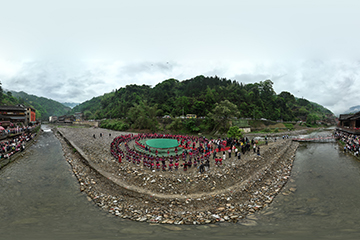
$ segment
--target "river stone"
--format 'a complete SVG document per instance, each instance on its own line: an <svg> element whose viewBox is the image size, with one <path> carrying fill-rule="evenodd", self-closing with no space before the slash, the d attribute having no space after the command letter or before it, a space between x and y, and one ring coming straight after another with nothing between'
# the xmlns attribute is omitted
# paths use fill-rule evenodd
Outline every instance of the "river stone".
<svg viewBox="0 0 360 240"><path fill-rule="evenodd" d="M265 216L274 214L274 211L270 211L265 213L262 215L266 215Z"/></svg>
<svg viewBox="0 0 360 240"><path fill-rule="evenodd" d="M151 234L154 232L147 230L146 230L142 228L126 228L121 230L120 229L120 233L129 234L139 235L140 234Z"/></svg>
<svg viewBox="0 0 360 240"><path fill-rule="evenodd" d="M19 220L18 220L14 222L11 223L14 224L21 224L19 225L26 224L33 224L38 222L39 220L36 218L27 218Z"/></svg>
<svg viewBox="0 0 360 240"><path fill-rule="evenodd" d="M316 213L312 213L311 215L318 216L328 216L329 214L322 212L314 212Z"/></svg>
<svg viewBox="0 0 360 240"><path fill-rule="evenodd" d="M219 226L214 224L208 224L210 225L206 225L212 228L217 228Z"/></svg>
<svg viewBox="0 0 360 240"><path fill-rule="evenodd" d="M171 225L164 225L163 227L172 231L182 231L182 228L177 226Z"/></svg>
<svg viewBox="0 0 360 240"><path fill-rule="evenodd" d="M258 219L255 215L251 214L253 215L249 215L245 218L252 220L258 220Z"/></svg>
<svg viewBox="0 0 360 240"><path fill-rule="evenodd" d="M257 226L257 222L253 220L246 219L242 220L241 222L238 222L242 225L250 227Z"/></svg>
<svg viewBox="0 0 360 240"><path fill-rule="evenodd" d="M316 202L320 200L317 198L309 198L308 197L307 202Z"/></svg>
<svg viewBox="0 0 360 240"><path fill-rule="evenodd" d="M300 209L296 210L292 212L291 213L291 214L296 215L301 215L306 213L308 211L305 210Z"/></svg>
<svg viewBox="0 0 360 240"><path fill-rule="evenodd" d="M211 228L210 227L206 225L201 225L203 226L197 226L196 228L200 230L207 229Z"/></svg>
<svg viewBox="0 0 360 240"><path fill-rule="evenodd" d="M148 217L144 216L142 217L137 221L143 222L147 220L147 218Z"/></svg>

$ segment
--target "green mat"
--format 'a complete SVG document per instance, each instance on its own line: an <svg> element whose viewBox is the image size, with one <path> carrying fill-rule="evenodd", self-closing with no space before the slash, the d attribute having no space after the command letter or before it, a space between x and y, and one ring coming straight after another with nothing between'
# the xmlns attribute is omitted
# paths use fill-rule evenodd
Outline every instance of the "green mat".
<svg viewBox="0 0 360 240"><path fill-rule="evenodd" d="M159 148L163 149L172 148L178 147L178 141L175 139L170 139L159 138L155 139L151 139L146 141L146 145L152 148Z"/></svg>

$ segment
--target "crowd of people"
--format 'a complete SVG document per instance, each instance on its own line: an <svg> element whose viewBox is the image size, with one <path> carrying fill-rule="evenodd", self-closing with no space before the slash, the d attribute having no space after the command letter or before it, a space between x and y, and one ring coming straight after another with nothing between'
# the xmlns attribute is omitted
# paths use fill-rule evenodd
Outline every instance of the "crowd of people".
<svg viewBox="0 0 360 240"><path fill-rule="evenodd" d="M33 125L31 126L9 126L5 128L1 126L0 127L0 134L2 137L6 136L6 137L10 135L17 134L25 132L28 132L37 127L39 125Z"/></svg>
<svg viewBox="0 0 360 240"><path fill-rule="evenodd" d="M31 140L35 137L36 133L32 133L28 131L26 132L23 131L21 134L11 139L7 139L3 141L0 142L0 160L9 158L16 153L19 152L23 151L25 148L25 143Z"/></svg>
<svg viewBox="0 0 360 240"><path fill-rule="evenodd" d="M335 137L339 138L341 141L345 143L344 149L344 152L348 152L353 154L358 157L359 156L360 146L360 136L340 131L337 131L334 133Z"/></svg>
<svg viewBox="0 0 360 240"><path fill-rule="evenodd" d="M227 159L226 152L228 152L228 158L232 158L232 151L235 155L234 158L241 159L241 154L244 154L251 149L251 145L253 146L254 152L260 155L260 148L254 140L251 141L247 138L234 139L230 138L224 139L209 139L202 137L183 135L161 134L146 134L142 133L136 135L132 134L117 136L112 142L110 148L111 153L116 160L120 163L124 161L137 165L142 165L150 170L163 171L177 171L180 167L184 172L193 167L197 168L201 173L210 169L210 162L214 161L215 166L221 166L224 160ZM157 149L152 149L145 144L141 143L141 140L152 139L155 138L162 138L177 139L178 145L174 151L168 152L167 156L159 156ZM182 153L178 154L177 148L182 149ZM223 156L217 156L217 154L223 152ZM132 141L135 146L130 146Z"/></svg>

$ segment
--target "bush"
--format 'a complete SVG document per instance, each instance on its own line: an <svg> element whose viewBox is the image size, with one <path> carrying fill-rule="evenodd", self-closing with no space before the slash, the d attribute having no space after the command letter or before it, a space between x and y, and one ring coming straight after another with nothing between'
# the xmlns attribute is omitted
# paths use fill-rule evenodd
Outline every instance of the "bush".
<svg viewBox="0 0 360 240"><path fill-rule="evenodd" d="M196 120L194 119L187 119L185 122L186 129L191 132L199 132L200 130L200 129L196 124Z"/></svg>
<svg viewBox="0 0 360 240"><path fill-rule="evenodd" d="M227 137L236 138L242 138L243 136L243 132L239 127L235 126L232 127L231 126L227 133Z"/></svg>
<svg viewBox="0 0 360 240"><path fill-rule="evenodd" d="M126 123L120 121L112 120L104 120L100 123L100 127L103 128L119 131L124 131L128 129L129 129L129 125Z"/></svg>
<svg viewBox="0 0 360 240"><path fill-rule="evenodd" d="M263 129L263 133L264 132L268 133L272 131L268 128L264 128L266 129Z"/></svg>
<svg viewBox="0 0 360 240"><path fill-rule="evenodd" d="M128 129L129 129L129 125L126 123L120 122L118 122L114 124L113 129L119 131L124 131Z"/></svg>
<svg viewBox="0 0 360 240"><path fill-rule="evenodd" d="M291 130L294 130L294 125L290 123L284 123L285 127Z"/></svg>

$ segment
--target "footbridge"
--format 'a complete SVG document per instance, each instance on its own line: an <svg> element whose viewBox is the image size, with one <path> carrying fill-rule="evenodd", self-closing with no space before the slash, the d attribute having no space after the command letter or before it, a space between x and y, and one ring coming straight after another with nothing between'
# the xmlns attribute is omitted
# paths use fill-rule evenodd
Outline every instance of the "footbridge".
<svg viewBox="0 0 360 240"><path fill-rule="evenodd" d="M294 141L301 142L311 142L322 143L335 142L337 138L333 136L326 136L328 137L323 137L307 138L295 138L291 139Z"/></svg>

